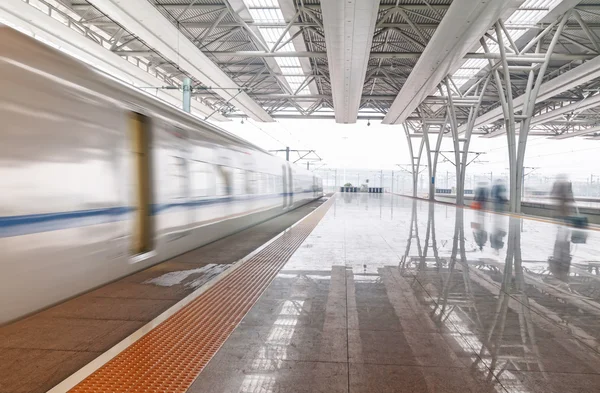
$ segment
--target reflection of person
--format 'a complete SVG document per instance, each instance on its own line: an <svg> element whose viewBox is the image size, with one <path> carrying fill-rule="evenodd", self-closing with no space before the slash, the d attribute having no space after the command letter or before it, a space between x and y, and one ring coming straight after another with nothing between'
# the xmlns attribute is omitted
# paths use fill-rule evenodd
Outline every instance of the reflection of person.
<svg viewBox="0 0 600 393"><path fill-rule="evenodd" d="M476 243L479 247L480 250L483 250L483 248L487 242L488 238L488 233L485 231L483 227L477 227L479 228L474 228L474 238Z"/></svg>
<svg viewBox="0 0 600 393"><path fill-rule="evenodd" d="M557 179L553 185L551 192L551 197L554 199L558 206L557 209L558 216L561 218L565 218L569 216L569 212L571 205L574 200L571 182L568 181L566 175L559 175Z"/></svg>
<svg viewBox="0 0 600 393"><path fill-rule="evenodd" d="M490 234L490 245L497 253L504 248L504 238L507 234L505 225L504 216L497 214L495 214L494 224L494 228Z"/></svg>
<svg viewBox="0 0 600 393"><path fill-rule="evenodd" d="M569 273L571 261L569 233L569 229L561 226L558 230L554 246L553 255L548 259L549 269L553 276L557 279L564 282L568 282Z"/></svg>
<svg viewBox="0 0 600 393"><path fill-rule="evenodd" d="M502 180L497 180L493 186L490 195L493 202L495 211L503 211L504 205L507 201L506 192L506 186Z"/></svg>

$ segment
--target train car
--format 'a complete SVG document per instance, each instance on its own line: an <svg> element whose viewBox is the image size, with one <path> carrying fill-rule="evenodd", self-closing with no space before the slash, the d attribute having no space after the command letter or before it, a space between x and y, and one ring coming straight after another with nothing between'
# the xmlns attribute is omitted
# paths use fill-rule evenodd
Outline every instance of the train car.
<svg viewBox="0 0 600 393"><path fill-rule="evenodd" d="M322 181L310 172L271 155L255 146L116 80L27 36L6 27L0 27L0 231L0 324L8 322L286 212L322 196Z"/></svg>

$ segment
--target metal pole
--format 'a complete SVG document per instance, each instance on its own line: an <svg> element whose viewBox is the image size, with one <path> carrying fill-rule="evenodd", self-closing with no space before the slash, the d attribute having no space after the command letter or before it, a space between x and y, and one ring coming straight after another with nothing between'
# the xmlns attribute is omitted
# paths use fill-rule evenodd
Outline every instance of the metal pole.
<svg viewBox="0 0 600 393"><path fill-rule="evenodd" d="M504 116L509 156L509 172L510 202L509 200L510 211L514 211L514 203L516 187L515 180L519 179L514 177L516 162L515 145L516 147L514 112L512 98L512 90L510 80L510 75L502 40L502 35L498 35L499 47L501 50L501 63L503 67L506 87L506 97L505 95L502 80L497 69L492 61L488 60L490 68L493 69L493 74L496 82L496 86L502 107ZM485 39L482 38L480 41L485 53L489 53L490 51Z"/></svg>
<svg viewBox="0 0 600 393"><path fill-rule="evenodd" d="M192 92L191 83L191 79L189 78L184 78L183 83L183 110L188 113L191 113L191 90Z"/></svg>
<svg viewBox="0 0 600 393"><path fill-rule="evenodd" d="M456 205L460 206L464 205L464 191L461 187L460 179L461 179L461 158L460 154L461 154L458 130L458 125L456 116L456 112L450 87L450 81L449 77L446 77L445 82L446 91L448 99L448 103L447 110L449 114L455 157L456 183Z"/></svg>
<svg viewBox="0 0 600 393"><path fill-rule="evenodd" d="M311 161L307 161L307 170L310 170L309 166L310 162Z"/></svg>
<svg viewBox="0 0 600 393"><path fill-rule="evenodd" d="M474 127L474 123L489 82L492 76L488 76L485 80L481 87L481 92L479 92L479 96L477 102L474 106L470 108L468 120L467 124L467 128L464 139L462 149L462 159L460 165L461 166L460 173L461 178L456 181L461 183L460 188L463 192L465 188L465 184L466 169L469 163L467 162L468 158L468 154L472 133ZM476 95L478 93L479 85L475 91Z"/></svg>
<svg viewBox="0 0 600 393"><path fill-rule="evenodd" d="M289 157L290 149L289 147L286 147L286 161L289 161Z"/></svg>
<svg viewBox="0 0 600 393"><path fill-rule="evenodd" d="M423 137L425 141L425 148L427 156L428 174L428 196L429 200L433 200L435 191L434 190L434 177L432 161L431 154L431 150L428 131L429 131L429 125L424 123L422 127L423 133Z"/></svg>
<svg viewBox="0 0 600 393"><path fill-rule="evenodd" d="M440 126L440 128L437 139L435 151L433 156L432 171L432 187L434 194L434 200L435 198L436 181L437 175L437 166L441 144L443 136L448 120L448 115L446 115L446 119L443 125Z"/></svg>

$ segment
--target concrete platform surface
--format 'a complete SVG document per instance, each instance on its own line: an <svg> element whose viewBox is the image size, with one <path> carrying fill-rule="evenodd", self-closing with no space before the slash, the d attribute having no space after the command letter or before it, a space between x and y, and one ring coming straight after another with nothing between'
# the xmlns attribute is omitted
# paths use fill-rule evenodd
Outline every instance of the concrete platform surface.
<svg viewBox="0 0 600 393"><path fill-rule="evenodd" d="M577 243L582 234L550 223L484 213L383 194L337 194L335 203L189 389L190 393L313 392L522 392L594 392L600 388L600 239L599 232L589 230L585 244Z"/></svg>

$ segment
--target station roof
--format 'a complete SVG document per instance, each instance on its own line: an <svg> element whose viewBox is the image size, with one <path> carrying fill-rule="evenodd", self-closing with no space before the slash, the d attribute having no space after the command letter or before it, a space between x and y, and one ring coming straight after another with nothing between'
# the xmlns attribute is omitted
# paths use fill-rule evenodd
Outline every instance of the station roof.
<svg viewBox="0 0 600 393"><path fill-rule="evenodd" d="M245 117L267 122L279 118L335 118L338 123L353 123L360 119L379 120L387 124L413 123L414 133L422 132L423 118L440 120L440 109L446 107L448 99L440 87L448 80L458 98L457 119L463 132L470 112L467 96L490 76L490 70L502 68L495 24L500 19L516 109L526 90L529 71L539 72L539 60L546 56L552 34L531 46L542 30L556 28L558 20L568 11L568 19L551 56L536 104L531 133L559 137L584 136L600 139L598 86L600 73L600 0L511 0L503 1L441 0L59 0L29 0L33 5L104 47L109 55L123 59L150 74L148 89L170 86L180 87L187 76L194 82L195 110L215 120ZM476 114L475 133L495 137L503 134L503 113L495 82L492 78Z"/></svg>

